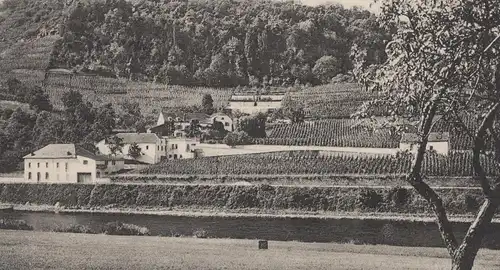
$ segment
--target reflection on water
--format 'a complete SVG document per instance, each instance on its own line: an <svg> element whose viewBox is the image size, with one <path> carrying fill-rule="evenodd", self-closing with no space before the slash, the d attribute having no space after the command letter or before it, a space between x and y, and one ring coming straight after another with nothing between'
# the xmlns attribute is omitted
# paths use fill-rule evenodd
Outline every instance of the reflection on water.
<svg viewBox="0 0 500 270"><path fill-rule="evenodd" d="M32 212L23 212L17 211L12 213L0 213L0 218L22 219L39 231L50 231L59 227L66 227L72 224L86 225L98 231L107 222L121 221L147 227L152 235L175 236L173 235L192 236L195 231L202 230L207 231L208 237L217 238L264 239L285 241L357 243L414 246L422 246L443 247L442 242L435 223L429 222L415 222L380 220L297 218L222 217L186 217L128 214L54 213ZM488 248L500 249L500 224L496 223L491 225L487 233L483 245ZM454 228L459 239L463 237L470 223L454 223Z"/></svg>

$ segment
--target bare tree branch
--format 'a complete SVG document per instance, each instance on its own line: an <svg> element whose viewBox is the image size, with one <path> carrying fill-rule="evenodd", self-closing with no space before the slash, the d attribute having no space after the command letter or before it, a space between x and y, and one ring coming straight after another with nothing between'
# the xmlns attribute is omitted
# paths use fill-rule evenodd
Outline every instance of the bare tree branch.
<svg viewBox="0 0 500 270"><path fill-rule="evenodd" d="M495 105L491 107L483 120L476 133L474 141L473 154L473 166L475 173L475 177L480 183L484 193L488 198L491 192L491 188L487 179L486 173L480 163L480 153L484 146L484 137L488 129L492 126L495 115L500 106L500 103L496 103Z"/></svg>

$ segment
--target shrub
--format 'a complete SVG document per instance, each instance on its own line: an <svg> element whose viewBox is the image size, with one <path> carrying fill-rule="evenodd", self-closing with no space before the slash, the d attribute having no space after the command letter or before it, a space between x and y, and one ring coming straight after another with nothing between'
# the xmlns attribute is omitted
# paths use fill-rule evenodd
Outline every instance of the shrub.
<svg viewBox="0 0 500 270"><path fill-rule="evenodd" d="M475 197L469 196L471 195L466 195L465 198L465 202L466 208L468 212L474 212L478 210L479 206L479 204Z"/></svg>
<svg viewBox="0 0 500 270"><path fill-rule="evenodd" d="M378 207L383 200L382 196L375 191L371 189L367 189L369 190L365 190L361 191L357 198L358 206L374 209Z"/></svg>
<svg viewBox="0 0 500 270"><path fill-rule="evenodd" d="M140 235L138 236L150 235L150 232L148 228L135 225L136 224L130 224L119 222L111 222L106 224L104 230L104 234L111 235Z"/></svg>
<svg viewBox="0 0 500 270"><path fill-rule="evenodd" d="M58 232L77 233L94 234L98 233L91 228L89 226L76 224L72 224L67 227L58 228L54 229L54 232Z"/></svg>
<svg viewBox="0 0 500 270"><path fill-rule="evenodd" d="M398 206L402 206L406 204L410 195L409 191L406 188L396 187L390 190L388 194L388 201L392 201L393 205Z"/></svg>
<svg viewBox="0 0 500 270"><path fill-rule="evenodd" d="M194 231L193 236L197 238L207 238L208 236L208 235L207 231L203 230L196 230L198 231Z"/></svg>
<svg viewBox="0 0 500 270"><path fill-rule="evenodd" d="M0 219L0 229L17 230L33 230L33 227L27 224L28 223L24 220L3 219L2 219Z"/></svg>

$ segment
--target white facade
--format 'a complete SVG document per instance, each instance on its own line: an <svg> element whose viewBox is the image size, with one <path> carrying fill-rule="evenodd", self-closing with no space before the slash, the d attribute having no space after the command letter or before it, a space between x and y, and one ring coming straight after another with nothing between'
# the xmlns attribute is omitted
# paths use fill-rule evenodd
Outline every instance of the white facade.
<svg viewBox="0 0 500 270"><path fill-rule="evenodd" d="M260 112L264 113L268 113L282 107L282 102L280 101L256 101L258 102L251 101L242 101L230 100L229 103L228 109L232 109L230 110L234 111L238 110L242 113L252 115Z"/></svg>
<svg viewBox="0 0 500 270"><path fill-rule="evenodd" d="M430 151L434 151L439 154L444 155L448 155L449 149L449 143L446 141L440 141L436 142L428 142L426 148L426 150ZM418 143L401 142L399 148L403 151L409 151L412 153L416 153L418 149Z"/></svg>
<svg viewBox="0 0 500 270"><path fill-rule="evenodd" d="M199 142L198 140L192 138L178 137L167 138L167 152L166 150L167 159L171 160L176 159L187 159L195 157L195 150L198 148Z"/></svg>
<svg viewBox="0 0 500 270"><path fill-rule="evenodd" d="M78 157L62 158L25 158L24 163L24 179L29 182L38 183L44 182L47 183L95 183L96 177L96 161L86 157L76 156Z"/></svg>
<svg viewBox="0 0 500 270"><path fill-rule="evenodd" d="M154 164L159 163L165 155L166 147L166 143L165 139L159 138L153 133L126 133L120 134L120 133L115 136L124 138L124 145L120 154L119 155L127 159L133 159L143 163ZM96 146L101 154L106 155L112 155L108 145L105 140L101 140ZM135 159L128 155L130 147L135 142L141 150L141 155ZM143 134L149 134L146 136Z"/></svg>

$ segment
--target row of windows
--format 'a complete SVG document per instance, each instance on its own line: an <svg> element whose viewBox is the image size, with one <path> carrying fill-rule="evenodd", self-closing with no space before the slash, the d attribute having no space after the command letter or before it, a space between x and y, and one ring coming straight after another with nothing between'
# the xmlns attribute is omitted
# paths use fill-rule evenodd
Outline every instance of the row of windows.
<svg viewBox="0 0 500 270"><path fill-rule="evenodd" d="M49 163L47 161L45 164L46 169L47 168L49 167ZM68 163L65 163L65 168L67 171L68 167ZM88 162L87 160L83 160L85 161L83 162L85 165L89 163ZM40 162L37 163L37 168L40 168ZM56 163L56 168L59 168L59 162ZM29 162L28 165L29 168L31 168L31 162Z"/></svg>
<svg viewBox="0 0 500 270"><path fill-rule="evenodd" d="M39 171L36 176L38 178L35 180L40 181L42 180L42 175ZM44 180L48 180L49 178L49 174L47 171L44 176ZM28 179L31 180L32 180L33 176L31 172L29 172L28 175ZM56 180L59 181L60 179L60 175L58 174L56 174ZM66 178L70 177L68 175L68 174L66 174Z"/></svg>
<svg viewBox="0 0 500 270"><path fill-rule="evenodd" d="M41 174L39 171L37 174L37 179L38 181L41 180ZM28 175L28 179L31 180L32 178L32 172L29 172ZM49 177L49 173L47 171L45 174L45 179L46 181Z"/></svg>

